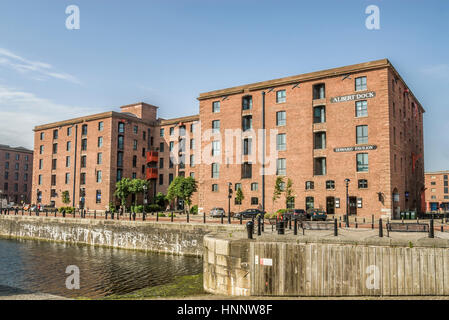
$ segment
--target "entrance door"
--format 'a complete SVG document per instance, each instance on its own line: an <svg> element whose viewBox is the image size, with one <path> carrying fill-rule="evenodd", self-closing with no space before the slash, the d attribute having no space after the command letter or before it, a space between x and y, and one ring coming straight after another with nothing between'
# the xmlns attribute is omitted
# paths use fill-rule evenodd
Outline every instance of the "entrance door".
<svg viewBox="0 0 449 320"><path fill-rule="evenodd" d="M352 215L356 215L357 213L357 197L349 197L349 214Z"/></svg>
<svg viewBox="0 0 449 320"><path fill-rule="evenodd" d="M335 214L335 197L327 197L326 202L326 213L329 214Z"/></svg>

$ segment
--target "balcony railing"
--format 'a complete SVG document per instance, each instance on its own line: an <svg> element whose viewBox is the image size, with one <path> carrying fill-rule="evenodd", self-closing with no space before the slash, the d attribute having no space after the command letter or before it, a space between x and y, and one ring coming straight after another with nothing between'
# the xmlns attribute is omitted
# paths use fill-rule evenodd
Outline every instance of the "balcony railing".
<svg viewBox="0 0 449 320"><path fill-rule="evenodd" d="M148 151L147 154L147 163L155 162L157 163L159 161L158 152L154 151Z"/></svg>
<svg viewBox="0 0 449 320"><path fill-rule="evenodd" d="M147 180L156 179L158 178L158 169L156 168L146 168L146 178Z"/></svg>

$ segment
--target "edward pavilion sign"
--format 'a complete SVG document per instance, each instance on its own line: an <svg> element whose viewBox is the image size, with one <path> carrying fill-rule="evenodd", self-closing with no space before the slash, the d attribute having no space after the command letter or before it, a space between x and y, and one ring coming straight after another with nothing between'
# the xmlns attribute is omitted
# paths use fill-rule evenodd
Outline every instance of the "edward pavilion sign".
<svg viewBox="0 0 449 320"><path fill-rule="evenodd" d="M348 152L359 151L363 151L376 150L378 146L374 145L366 145L364 146L356 146L348 147L334 148L334 152Z"/></svg>
<svg viewBox="0 0 449 320"><path fill-rule="evenodd" d="M330 102L332 103L345 102L373 98L377 95L376 94L375 92L364 92L366 93L361 93L353 94L342 96L334 97L330 98Z"/></svg>

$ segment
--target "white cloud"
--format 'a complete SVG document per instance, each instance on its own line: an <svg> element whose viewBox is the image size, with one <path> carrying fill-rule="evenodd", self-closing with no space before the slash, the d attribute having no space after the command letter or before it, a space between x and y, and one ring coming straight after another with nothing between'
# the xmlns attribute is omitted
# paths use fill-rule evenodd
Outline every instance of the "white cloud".
<svg viewBox="0 0 449 320"><path fill-rule="evenodd" d="M6 144L14 146L22 146L33 149L34 137L33 128L38 125L59 121L86 115L102 111L98 109L95 110L91 108L58 104L47 99L36 96L35 94L0 85L0 144Z"/></svg>
<svg viewBox="0 0 449 320"><path fill-rule="evenodd" d="M6 49L0 47L0 66L8 67L22 74L32 74L33 79L40 80L45 80L49 78L59 79L78 84L82 83L75 77L69 74L65 73L55 72L50 64L42 62L29 60L17 55Z"/></svg>

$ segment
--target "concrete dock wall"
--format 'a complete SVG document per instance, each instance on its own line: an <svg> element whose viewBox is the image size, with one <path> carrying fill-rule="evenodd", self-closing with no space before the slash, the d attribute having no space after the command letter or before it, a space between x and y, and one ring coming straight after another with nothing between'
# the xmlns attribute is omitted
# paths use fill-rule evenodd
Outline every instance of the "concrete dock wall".
<svg viewBox="0 0 449 320"><path fill-rule="evenodd" d="M205 234L219 232L231 233L236 231L243 230L244 226L236 225L231 225L187 223L156 222L99 220L64 218L16 216L2 216L0 218L0 236L16 238L26 238L104 246L127 249L141 250L179 255L184 255L202 257L203 253L203 238Z"/></svg>

